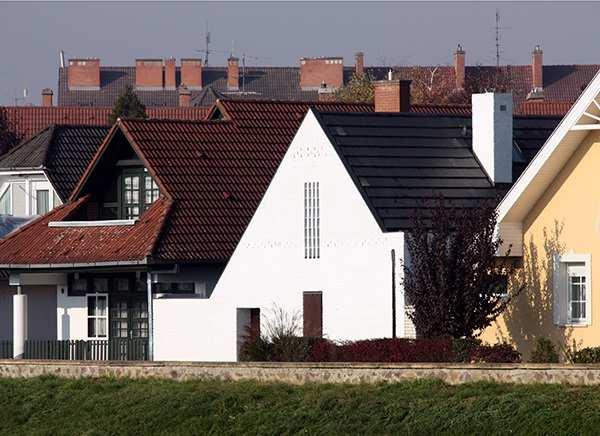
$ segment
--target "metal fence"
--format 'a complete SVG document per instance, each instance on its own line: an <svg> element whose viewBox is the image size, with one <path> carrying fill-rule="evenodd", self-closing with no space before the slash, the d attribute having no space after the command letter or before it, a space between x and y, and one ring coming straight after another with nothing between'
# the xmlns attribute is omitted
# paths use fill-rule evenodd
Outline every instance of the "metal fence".
<svg viewBox="0 0 600 436"><path fill-rule="evenodd" d="M0 359L8 359L13 357L13 346L12 341L4 340L0 340Z"/></svg>
<svg viewBox="0 0 600 436"><path fill-rule="evenodd" d="M29 359L80 360L100 360L133 361L148 360L148 339L141 339L114 338L106 340L26 340L24 358ZM12 341L0 341L0 358L13 358L13 353Z"/></svg>

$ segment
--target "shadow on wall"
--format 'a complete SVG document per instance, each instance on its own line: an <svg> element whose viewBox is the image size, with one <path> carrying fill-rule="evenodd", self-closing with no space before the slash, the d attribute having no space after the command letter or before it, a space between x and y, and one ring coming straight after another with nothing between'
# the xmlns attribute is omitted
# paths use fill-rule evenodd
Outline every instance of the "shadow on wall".
<svg viewBox="0 0 600 436"><path fill-rule="evenodd" d="M533 238L524 244L523 266L512 280L511 288L516 289L523 288L520 294L512 300L503 315L506 330L497 325L498 340L513 343L521 352L525 361L529 360L532 351L535 347L536 339L542 337L550 339L557 347L563 357L566 350L573 347L573 329L568 327L559 327L555 325L553 317L553 295L554 257L564 252L565 247L559 240L565 224L555 221L552 229L543 228L543 251L535 244Z"/></svg>

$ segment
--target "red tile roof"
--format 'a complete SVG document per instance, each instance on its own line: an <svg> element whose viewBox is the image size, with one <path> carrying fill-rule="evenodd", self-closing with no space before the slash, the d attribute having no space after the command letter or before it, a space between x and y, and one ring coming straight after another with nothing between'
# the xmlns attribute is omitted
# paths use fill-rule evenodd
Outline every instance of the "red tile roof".
<svg viewBox="0 0 600 436"><path fill-rule="evenodd" d="M145 260L151 253L170 208L171 201L163 197L155 202L135 225L123 226L69 227L50 227L48 223L54 221L68 221L86 202L89 197L85 196L76 201L55 209L48 214L21 228L0 242L0 264L7 265L56 264L91 263L102 262L128 262Z"/></svg>
<svg viewBox="0 0 600 436"><path fill-rule="evenodd" d="M543 101L531 100L522 102L516 109L515 113L519 115L540 116L559 116L561 117L565 115L571 107L573 103L566 101Z"/></svg>
<svg viewBox="0 0 600 436"><path fill-rule="evenodd" d="M17 133L27 139L52 124L91 125L107 125L112 108L106 107L67 107L53 106L49 107L37 106L15 106L6 108L9 122L16 127ZM204 107L147 107L147 113L150 118L183 119L199 120L204 118L210 108Z"/></svg>

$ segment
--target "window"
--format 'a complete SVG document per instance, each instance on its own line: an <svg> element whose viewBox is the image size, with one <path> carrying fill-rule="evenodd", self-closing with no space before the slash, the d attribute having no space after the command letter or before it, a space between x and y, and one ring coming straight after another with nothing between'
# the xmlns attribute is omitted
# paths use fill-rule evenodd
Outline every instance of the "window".
<svg viewBox="0 0 600 436"><path fill-rule="evenodd" d="M174 294L195 294L195 282L161 282L157 284L157 293Z"/></svg>
<svg viewBox="0 0 600 436"><path fill-rule="evenodd" d="M554 320L556 324L563 325L589 325L591 321L591 259L590 255L568 254L555 258L554 285Z"/></svg>
<svg viewBox="0 0 600 436"><path fill-rule="evenodd" d="M304 257L307 259L311 259L320 258L320 219L319 196L319 182L304 182Z"/></svg>
<svg viewBox="0 0 600 436"><path fill-rule="evenodd" d="M122 182L122 218L127 219L136 219L154 202L159 198L160 192L157 184L150 175L146 174L141 170L128 170L123 173Z"/></svg>
<svg viewBox="0 0 600 436"><path fill-rule="evenodd" d="M49 190L36 190L36 211L37 215L43 215L49 212Z"/></svg>
<svg viewBox="0 0 600 436"><path fill-rule="evenodd" d="M11 202L11 184L6 185L4 192L0 191L0 215L9 215L12 213Z"/></svg>
<svg viewBox="0 0 600 436"><path fill-rule="evenodd" d="M87 294L88 320L88 338L107 338L108 322L107 302L108 298L107 294Z"/></svg>
<svg viewBox="0 0 600 436"><path fill-rule="evenodd" d="M586 285L585 266L583 265L572 264L567 267L569 301L569 319L571 323L586 323Z"/></svg>
<svg viewBox="0 0 600 436"><path fill-rule="evenodd" d="M129 219L138 218L140 214L140 176L136 175L131 175L123 177L124 210L124 218Z"/></svg>

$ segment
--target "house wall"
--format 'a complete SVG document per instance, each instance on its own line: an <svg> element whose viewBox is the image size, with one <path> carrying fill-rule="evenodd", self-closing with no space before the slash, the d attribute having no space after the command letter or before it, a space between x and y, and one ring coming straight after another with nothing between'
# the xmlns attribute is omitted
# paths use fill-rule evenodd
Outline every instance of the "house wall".
<svg viewBox="0 0 600 436"><path fill-rule="evenodd" d="M298 324L301 330L303 291L320 291L323 295L323 330L326 337L338 340L390 337L392 333L392 280L391 249L397 249L397 334L404 335L403 299L401 277L404 242L402 233L384 234L377 223L313 114L308 113L250 223L209 300L160 299L154 301L154 356L156 360L185 360L230 361L237 359L237 308L260 308L262 331L274 318L273 309L277 307L299 316ZM304 259L304 182L319 182L320 222L320 259Z"/></svg>
<svg viewBox="0 0 600 436"><path fill-rule="evenodd" d="M60 201L55 194L55 192L47 178L42 172L24 172L0 171L0 196L4 193L7 188L11 190L11 197L12 205L10 214L14 216L29 216L38 214L36 196L37 190L48 190L49 194L48 201L50 210L56 206L60 205Z"/></svg>
<svg viewBox="0 0 600 436"><path fill-rule="evenodd" d="M535 344L535 338L542 336L552 339L556 345L562 348L572 346L573 342L579 347L588 346L600 346L600 277L594 274L600 270L600 171L600 131L589 134L532 209L523 223L523 266L513 280L516 286L524 286L523 290L493 326L484 331L482 337L489 342L503 340L512 342L528 357ZM555 302L554 285L559 278L555 273L554 258L556 254L582 254L591 255L591 317L589 326L557 326L553 314Z"/></svg>
<svg viewBox="0 0 600 436"><path fill-rule="evenodd" d="M55 316L57 305L55 287L46 285L24 285L21 292L28 296L28 335L29 339L56 339L56 320ZM8 280L4 279L0 281L0 340L13 340L13 296L16 292L16 287L8 285Z"/></svg>

